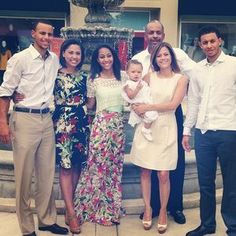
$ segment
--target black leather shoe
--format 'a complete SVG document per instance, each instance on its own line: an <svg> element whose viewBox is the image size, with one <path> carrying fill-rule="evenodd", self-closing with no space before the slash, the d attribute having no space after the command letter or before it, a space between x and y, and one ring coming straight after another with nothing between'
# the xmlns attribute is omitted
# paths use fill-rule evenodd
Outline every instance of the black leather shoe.
<svg viewBox="0 0 236 236"><path fill-rule="evenodd" d="M29 234L25 234L22 236L37 236L35 232L33 232Z"/></svg>
<svg viewBox="0 0 236 236"><path fill-rule="evenodd" d="M170 211L170 215L174 216L173 217L175 222L179 224L185 224L186 223L186 219L184 214L182 213L184 212L177 210L179 211L171 212Z"/></svg>
<svg viewBox="0 0 236 236"><path fill-rule="evenodd" d="M142 220L143 218L144 212L143 212L139 215L139 219Z"/></svg>
<svg viewBox="0 0 236 236"><path fill-rule="evenodd" d="M204 226L200 225L200 226L193 230L188 232L186 235L187 236L203 236L207 234L213 234L215 233L215 229L207 228Z"/></svg>
<svg viewBox="0 0 236 236"><path fill-rule="evenodd" d="M153 211L152 214L152 218L154 218L158 216L158 214L157 213ZM139 215L139 219L142 220L143 218L144 212L143 212Z"/></svg>
<svg viewBox="0 0 236 236"><path fill-rule="evenodd" d="M68 229L64 227L62 227L56 224L54 224L52 225L39 227L38 229L41 231L50 231L52 233L61 235L65 235L69 233Z"/></svg>

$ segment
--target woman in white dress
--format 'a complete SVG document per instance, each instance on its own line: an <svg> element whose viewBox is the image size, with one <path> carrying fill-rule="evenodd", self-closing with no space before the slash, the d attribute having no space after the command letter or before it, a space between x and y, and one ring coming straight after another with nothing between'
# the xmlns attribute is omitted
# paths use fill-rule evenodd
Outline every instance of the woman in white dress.
<svg viewBox="0 0 236 236"><path fill-rule="evenodd" d="M151 185L151 170L157 170L159 182L160 202L161 206L158 219L157 227L159 233L164 233L167 228L167 206L170 190L169 171L176 169L177 161L177 128L175 116L175 110L183 100L186 90L188 81L186 77L181 74L173 49L168 43L162 41L155 49L152 55L151 62L154 71L146 75L144 79L149 84L154 104L137 104L133 105L134 111L139 115L141 115L148 111L157 111L159 115L158 119L152 123L151 129L153 136L153 142L149 142L141 136L142 124L139 124L135 132L131 153L131 161L136 165L141 167L141 188L145 207L143 221L143 226L146 231L152 227L152 210L150 205Z"/></svg>

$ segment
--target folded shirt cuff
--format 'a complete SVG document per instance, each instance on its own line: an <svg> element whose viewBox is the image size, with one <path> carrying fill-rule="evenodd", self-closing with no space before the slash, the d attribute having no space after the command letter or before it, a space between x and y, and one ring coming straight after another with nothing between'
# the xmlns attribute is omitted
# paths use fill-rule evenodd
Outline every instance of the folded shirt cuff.
<svg viewBox="0 0 236 236"><path fill-rule="evenodd" d="M0 97L11 97L14 91L13 91L9 89L3 88L5 87L0 86Z"/></svg>
<svg viewBox="0 0 236 236"><path fill-rule="evenodd" d="M183 135L186 135L191 136L191 129L192 128L184 127L183 131Z"/></svg>

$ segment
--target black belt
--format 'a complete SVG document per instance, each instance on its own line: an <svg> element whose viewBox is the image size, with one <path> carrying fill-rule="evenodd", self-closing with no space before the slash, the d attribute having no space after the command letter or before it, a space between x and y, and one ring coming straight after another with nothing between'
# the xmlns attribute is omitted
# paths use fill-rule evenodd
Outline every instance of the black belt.
<svg viewBox="0 0 236 236"><path fill-rule="evenodd" d="M49 108L39 109L24 108L22 107L14 107L13 110L19 112L31 113L40 114L46 114L50 112L50 109Z"/></svg>

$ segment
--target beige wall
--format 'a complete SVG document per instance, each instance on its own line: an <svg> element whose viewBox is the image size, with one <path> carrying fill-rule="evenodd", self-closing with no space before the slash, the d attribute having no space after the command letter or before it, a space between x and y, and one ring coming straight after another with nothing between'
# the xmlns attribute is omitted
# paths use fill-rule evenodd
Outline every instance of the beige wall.
<svg viewBox="0 0 236 236"><path fill-rule="evenodd" d="M166 37L165 40L166 41L172 44L172 46L177 46L178 38L178 0L127 0L120 6L123 8L129 10L127 9L148 10L160 9L160 19L163 24L165 28ZM74 27L78 27L84 25L84 18L87 13L87 9L85 8L78 7L71 4L70 25Z"/></svg>
<svg viewBox="0 0 236 236"><path fill-rule="evenodd" d="M87 9L85 8L79 7L72 4L70 4L70 26L75 27L79 27L84 25L85 24L84 19L87 13Z"/></svg>
<svg viewBox="0 0 236 236"><path fill-rule="evenodd" d="M160 19L163 24L165 28L165 35L166 33L165 41L169 42L172 46L176 47L178 42L178 0L162 0L162 4L161 9Z"/></svg>

